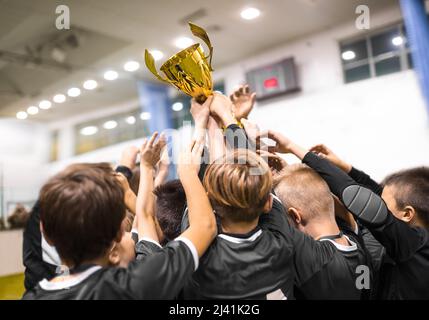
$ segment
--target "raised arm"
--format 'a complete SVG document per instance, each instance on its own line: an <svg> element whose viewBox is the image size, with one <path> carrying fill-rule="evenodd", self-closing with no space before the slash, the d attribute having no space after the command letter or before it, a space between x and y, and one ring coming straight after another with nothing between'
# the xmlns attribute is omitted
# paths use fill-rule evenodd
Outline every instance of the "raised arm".
<svg viewBox="0 0 429 320"><path fill-rule="evenodd" d="M204 144L193 141L181 155L178 167L178 173L184 189L186 196L188 208L189 228L181 234L180 238L185 238L191 241L195 247L200 258L203 255L215 237L217 231L215 218L212 207L205 190L198 176L202 152L204 148Z"/></svg>
<svg viewBox="0 0 429 320"><path fill-rule="evenodd" d="M331 150L323 144L319 144L309 149L310 151L316 153L320 158L329 160L329 161L349 175L351 178L361 185L366 187L370 189L377 194L381 195L383 189L382 186L375 181L366 173L355 168L350 164L345 161L339 157Z"/></svg>
<svg viewBox="0 0 429 320"><path fill-rule="evenodd" d="M369 229L376 239L385 247L388 254L391 258L398 262L404 261L410 258L421 246L424 241L424 233L419 228L415 228L394 217L387 207L384 201L376 193L365 187L361 186L343 171L329 161L321 158L314 153L294 143L279 133L272 132L267 135L276 142L276 149L294 154L306 164L315 170L327 183L330 188L332 193L338 197L345 206L353 215L357 219L365 226Z"/></svg>
<svg viewBox="0 0 429 320"><path fill-rule="evenodd" d="M155 142L158 135L156 131L149 140L145 139L141 148L140 171L140 175L139 190L136 203L137 226L139 238L147 238L157 242L159 242L159 228L155 214L155 197L153 193L154 185L154 180L153 175L155 166L159 161L161 152L166 143L164 138L162 137Z"/></svg>

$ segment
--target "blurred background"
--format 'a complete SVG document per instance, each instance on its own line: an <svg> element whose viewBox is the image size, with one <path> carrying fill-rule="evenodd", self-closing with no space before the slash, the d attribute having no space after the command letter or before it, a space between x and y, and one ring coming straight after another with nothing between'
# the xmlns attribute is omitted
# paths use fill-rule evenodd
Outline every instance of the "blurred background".
<svg viewBox="0 0 429 320"><path fill-rule="evenodd" d="M395 170L429 163L429 135L427 94L424 76L424 60L414 47L429 40L416 37L428 22L428 2L421 0L347 0L72 0L0 0L0 229L4 229L0 234L0 298L17 298L22 292L22 226L26 214L37 198L40 187L49 176L73 162L94 161L118 162L123 147L131 144L138 145L143 137L153 130L170 129L175 147L189 139L192 126L189 110L189 98L172 87L162 86L144 66L144 49L149 49L154 56L158 67L172 55L194 43L201 41L191 35L187 22L191 21L205 28L209 34L214 50L213 60L215 89L229 95L240 84L249 83L258 94L258 101L250 117L262 127L280 131L308 147L318 143L325 143L338 154L378 179ZM70 29L59 30L55 23L60 14L55 11L59 5L66 5L70 13ZM359 4L369 8L369 29L358 28L356 22L363 12L355 12ZM405 6L419 3L419 14Z"/></svg>

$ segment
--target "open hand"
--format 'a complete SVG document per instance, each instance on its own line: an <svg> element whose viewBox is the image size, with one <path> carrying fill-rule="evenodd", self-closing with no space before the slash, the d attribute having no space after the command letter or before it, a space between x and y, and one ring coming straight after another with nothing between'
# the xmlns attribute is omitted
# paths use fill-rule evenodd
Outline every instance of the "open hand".
<svg viewBox="0 0 429 320"><path fill-rule="evenodd" d="M247 118L252 110L256 100L256 92L250 92L249 85L242 85L230 95L230 99L233 104L233 111L235 116L239 121L243 118Z"/></svg>
<svg viewBox="0 0 429 320"><path fill-rule="evenodd" d="M166 143L166 139L163 135L155 142L159 132L155 132L150 139L144 139L141 149L140 154L140 160L141 166L149 167L154 168L159 161L161 156L161 150L165 147Z"/></svg>

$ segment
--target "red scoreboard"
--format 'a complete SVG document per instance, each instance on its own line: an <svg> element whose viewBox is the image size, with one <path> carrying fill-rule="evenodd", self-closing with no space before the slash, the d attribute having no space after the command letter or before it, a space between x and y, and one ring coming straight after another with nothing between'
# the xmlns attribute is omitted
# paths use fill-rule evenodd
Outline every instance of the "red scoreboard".
<svg viewBox="0 0 429 320"><path fill-rule="evenodd" d="M276 63L251 70L246 73L246 79L252 90L257 93L257 100L262 100L293 92L299 91L300 89L297 76L296 67L294 62L294 58L289 58Z"/></svg>

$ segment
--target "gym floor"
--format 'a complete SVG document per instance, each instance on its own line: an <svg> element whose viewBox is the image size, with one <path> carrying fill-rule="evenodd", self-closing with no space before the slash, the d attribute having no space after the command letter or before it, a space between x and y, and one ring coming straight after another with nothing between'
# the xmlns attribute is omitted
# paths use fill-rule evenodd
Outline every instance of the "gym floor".
<svg viewBox="0 0 429 320"><path fill-rule="evenodd" d="M24 287L24 274L15 274L17 275L13 275L2 277L0 277L0 300L10 300L21 299L22 296L25 290Z"/></svg>

